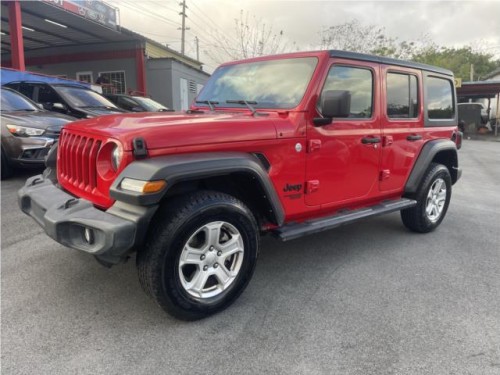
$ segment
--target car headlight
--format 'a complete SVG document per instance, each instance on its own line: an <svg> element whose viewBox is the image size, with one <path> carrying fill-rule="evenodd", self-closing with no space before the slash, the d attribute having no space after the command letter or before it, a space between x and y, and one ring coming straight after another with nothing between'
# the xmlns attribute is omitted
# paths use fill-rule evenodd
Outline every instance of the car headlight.
<svg viewBox="0 0 500 375"><path fill-rule="evenodd" d="M117 145L115 145L111 154L111 164L114 170L116 171L118 168L121 162L123 152L121 147Z"/></svg>
<svg viewBox="0 0 500 375"><path fill-rule="evenodd" d="M9 132L14 135L17 136L25 137L34 136L40 136L44 134L46 130L35 128L27 127L16 125L7 124L6 126Z"/></svg>

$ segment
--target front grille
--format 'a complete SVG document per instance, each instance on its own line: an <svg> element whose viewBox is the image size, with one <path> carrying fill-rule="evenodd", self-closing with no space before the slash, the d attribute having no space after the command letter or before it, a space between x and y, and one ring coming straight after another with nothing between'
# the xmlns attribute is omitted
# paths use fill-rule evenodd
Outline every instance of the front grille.
<svg viewBox="0 0 500 375"><path fill-rule="evenodd" d="M63 178L65 182L85 191L90 192L97 187L97 180L96 161L98 152L101 145L101 141L88 136L73 134L66 131L61 134L58 148L59 158L58 169L59 177Z"/></svg>

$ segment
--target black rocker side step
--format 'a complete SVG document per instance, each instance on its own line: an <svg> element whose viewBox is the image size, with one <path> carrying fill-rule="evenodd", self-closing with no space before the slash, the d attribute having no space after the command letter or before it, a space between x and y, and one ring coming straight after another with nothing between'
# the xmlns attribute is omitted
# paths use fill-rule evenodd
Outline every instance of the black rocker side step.
<svg viewBox="0 0 500 375"><path fill-rule="evenodd" d="M354 210L345 210L334 215L313 220L306 221L301 223L293 223L287 224L275 230L273 233L275 235L283 241L292 240L307 235L316 233L354 222L358 220L405 209L416 205L417 201L409 199L404 198L397 200L388 200L376 205Z"/></svg>

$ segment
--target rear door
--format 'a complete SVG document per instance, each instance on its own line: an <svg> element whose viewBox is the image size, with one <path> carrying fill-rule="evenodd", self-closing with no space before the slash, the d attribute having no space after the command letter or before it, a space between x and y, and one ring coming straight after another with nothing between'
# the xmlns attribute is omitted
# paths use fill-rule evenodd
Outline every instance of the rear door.
<svg viewBox="0 0 500 375"><path fill-rule="evenodd" d="M382 88L382 98L381 102L382 110L381 122L382 126L382 152L380 182L380 190L385 192L398 191L402 190L416 158L424 142L425 132L423 125L423 88L421 71L413 69L383 65L381 71L383 79Z"/></svg>
<svg viewBox="0 0 500 375"><path fill-rule="evenodd" d="M379 64L367 62L344 62L340 60L332 60L321 93L327 90L336 90L347 91L350 96L350 114L344 118L334 118L331 124L320 126L309 123L307 129L308 145L306 177L306 204L310 206L322 205L327 206L337 206L346 205L353 201L360 202L378 194L378 177L379 173L381 132L380 128L378 100L380 91L379 80Z"/></svg>

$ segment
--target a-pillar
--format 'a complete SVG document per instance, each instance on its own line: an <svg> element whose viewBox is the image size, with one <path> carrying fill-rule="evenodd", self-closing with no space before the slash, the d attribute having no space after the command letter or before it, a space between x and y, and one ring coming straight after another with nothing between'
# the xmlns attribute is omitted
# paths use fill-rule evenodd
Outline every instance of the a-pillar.
<svg viewBox="0 0 500 375"><path fill-rule="evenodd" d="M11 43L11 54L12 68L17 69L23 71L25 70L24 47L23 40L22 23L21 14L21 8L19 0L18 0L8 2L9 18L9 27Z"/></svg>

